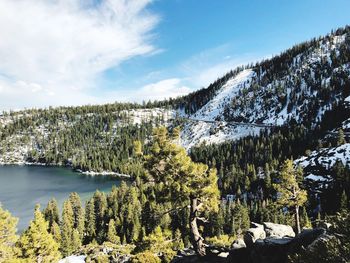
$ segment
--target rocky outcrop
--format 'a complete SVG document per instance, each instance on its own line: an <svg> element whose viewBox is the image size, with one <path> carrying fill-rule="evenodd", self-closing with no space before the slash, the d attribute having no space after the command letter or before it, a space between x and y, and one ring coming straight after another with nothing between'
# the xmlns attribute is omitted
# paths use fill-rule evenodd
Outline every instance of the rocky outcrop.
<svg viewBox="0 0 350 263"><path fill-rule="evenodd" d="M302 251L300 250L310 249L318 243L329 237L328 236L325 229L321 228L311 229L305 230L294 238L294 232L290 227L283 225L268 223L263 223L266 238L262 239L257 239L252 243L247 243L245 248L240 241L235 241L230 252L226 262L229 263L282 263L286 262L289 254L293 254ZM251 226L256 226L248 230L248 234L246 235L244 240L250 242L253 240L252 233L256 234L259 231L251 229L261 229L259 226L253 225ZM236 244L242 244L239 246Z"/></svg>
<svg viewBox="0 0 350 263"><path fill-rule="evenodd" d="M240 239L235 240L232 244L231 247L233 249L245 248L246 246L246 244L244 240L240 238Z"/></svg>
<svg viewBox="0 0 350 263"><path fill-rule="evenodd" d="M292 227L287 225L277 224L273 223L265 222L263 224L265 232L267 237L279 238L290 237L295 237L295 235L294 231Z"/></svg>
<svg viewBox="0 0 350 263"><path fill-rule="evenodd" d="M287 261L288 256L308 250L311 251L321 243L325 243L333 237L327 234L327 230L323 228L309 229L304 230L298 235L294 237L294 232L289 226L269 223L265 223L261 225L252 222L250 230L249 228L244 236L244 239L238 239L234 241L229 251L223 248L213 247L207 247L207 257L198 257L194 251L190 249L184 250L176 256L172 262L175 263L188 263L197 262L208 263L212 262L219 263L283 263Z"/></svg>
<svg viewBox="0 0 350 263"><path fill-rule="evenodd" d="M245 232L244 237L244 241L245 245L249 247L250 246L256 242L256 240L261 239L265 239L266 237L266 233L264 229L264 226L259 224L253 223L252 224L252 228L250 228Z"/></svg>

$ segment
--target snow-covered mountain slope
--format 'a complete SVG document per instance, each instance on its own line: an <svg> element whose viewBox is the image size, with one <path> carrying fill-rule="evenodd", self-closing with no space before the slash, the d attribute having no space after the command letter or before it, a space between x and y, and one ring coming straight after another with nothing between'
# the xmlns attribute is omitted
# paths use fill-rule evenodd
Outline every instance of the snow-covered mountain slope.
<svg viewBox="0 0 350 263"><path fill-rule="evenodd" d="M234 125L231 123L224 122L224 110L235 96L247 85L248 85L255 74L254 70L248 69L242 71L234 77L228 80L217 93L216 96L205 105L197 112L187 117L189 122L184 125L181 136L181 143L185 148L189 149L194 146L203 143L220 143L229 140L237 139L245 136L258 134L261 128L257 127Z"/></svg>
<svg viewBox="0 0 350 263"><path fill-rule="evenodd" d="M211 121L217 121L224 120L224 110L231 102L233 98L237 96L240 91L247 85L251 82L251 80L255 73L252 69L244 70L234 77L226 82L219 91L215 97L199 110L199 111L189 117L192 119Z"/></svg>
<svg viewBox="0 0 350 263"><path fill-rule="evenodd" d="M350 167L350 143L346 143L337 147L328 148L324 148L320 150L311 152L310 156L305 156L295 160L295 164L299 165L304 168L305 179L311 189L315 192L322 191L323 188L327 188L329 183L333 181L332 173L331 171L337 162L341 162L345 166Z"/></svg>
<svg viewBox="0 0 350 263"><path fill-rule="evenodd" d="M310 169L313 167L322 167L329 170L335 165L335 163L339 161L343 163L344 166L350 166L350 143L346 143L337 147L328 148L324 148L318 151L313 151L309 156L300 158L294 162L298 164L305 169Z"/></svg>
<svg viewBox="0 0 350 263"><path fill-rule="evenodd" d="M253 124L279 126L284 125L293 121L310 128L315 128L327 112L331 111L338 104L350 105L350 30L346 29L296 46L278 56L241 70L234 74L229 74L216 82L215 92L208 90L206 95L202 95L204 100L210 99L206 104L193 113L186 116L190 121L184 127L181 138L183 145L187 148L203 143L220 143L227 140L234 140L249 135L257 134L264 127L254 126L246 126L247 123Z"/></svg>
<svg viewBox="0 0 350 263"><path fill-rule="evenodd" d="M346 63L338 63L341 60L339 50L344 47L349 48L350 43L345 42L346 35L340 36L332 36L327 39L320 40L306 50L292 58L286 63L287 69L272 74L263 67L259 67L255 70L258 72L257 77L252 79L251 85L247 87L239 96L234 97L230 106L226 108L226 119L250 122L260 122L281 125L285 123L290 119L294 119L300 123L307 121L307 115L314 111L312 118L318 122L322 117L325 111L331 107L332 103L345 99L340 95L344 90L335 90L333 86L337 78L341 75L345 75L346 82L350 73L350 66L349 61L343 61ZM269 74L268 78L264 77Z"/></svg>

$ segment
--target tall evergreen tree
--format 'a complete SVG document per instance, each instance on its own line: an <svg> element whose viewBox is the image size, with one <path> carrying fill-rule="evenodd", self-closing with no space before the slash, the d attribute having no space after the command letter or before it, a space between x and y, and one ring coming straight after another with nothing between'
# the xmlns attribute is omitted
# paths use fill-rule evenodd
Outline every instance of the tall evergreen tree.
<svg viewBox="0 0 350 263"><path fill-rule="evenodd" d="M185 149L171 142L168 137L166 128L162 127L155 130L154 135L154 144L158 146L157 152L153 152L152 155L146 157L145 168L147 169L152 181L156 182L158 195L165 200L171 201L175 204L186 204L190 206L190 213L189 218L192 243L197 253L203 257L206 253L204 240L199 230L198 224L206 222L204 218L200 217L201 211L205 210L217 210L219 193L217 183L216 171L208 169L207 165L192 162L190 157L186 153Z"/></svg>
<svg viewBox="0 0 350 263"><path fill-rule="evenodd" d="M120 244L120 237L117 235L115 222L112 218L109 222L108 226L107 241L108 241L115 244Z"/></svg>
<svg viewBox="0 0 350 263"><path fill-rule="evenodd" d="M301 188L301 182L303 173L300 168L295 169L292 160L286 160L283 165L281 171L279 175L279 182L274 185L278 196L277 203L285 207L291 208L294 213L295 221L295 228L298 234L301 232L300 224L299 211L299 207L305 203L307 199L307 192Z"/></svg>
<svg viewBox="0 0 350 263"><path fill-rule="evenodd" d="M79 234L79 238L81 243L83 238L84 232L84 210L82 206L80 197L77 192L72 192L69 197L69 201L71 204L73 212L73 228L76 229Z"/></svg>
<svg viewBox="0 0 350 263"><path fill-rule="evenodd" d="M15 244L18 239L18 236L16 235L18 219L12 216L9 211L3 209L0 203L0 262L5 262L10 259L13 259L15 256Z"/></svg>
<svg viewBox="0 0 350 263"><path fill-rule="evenodd" d="M70 202L69 201L65 201L63 207L62 215L61 230L61 251L64 256L67 256L71 254L75 249L73 242L73 235L74 223L73 210Z"/></svg>
<svg viewBox="0 0 350 263"><path fill-rule="evenodd" d="M50 200L47 205L43 212L45 219L48 222L49 232L54 222L57 224L59 224L59 212L57 202L54 198Z"/></svg>
<svg viewBox="0 0 350 263"><path fill-rule="evenodd" d="M21 236L18 244L20 251L20 257L29 260L29 262L37 262L48 263L57 262L61 256L58 249L59 247L53 237L48 231L48 222L46 222L43 215L40 210L40 206L36 206L34 214L34 220L32 220L28 228Z"/></svg>
<svg viewBox="0 0 350 263"><path fill-rule="evenodd" d="M107 232L107 223L109 222L106 222L107 216L107 201L106 196L103 192L97 191L96 191L93 196L94 208L95 216L95 220L96 238L98 243L101 243L105 241Z"/></svg>
<svg viewBox="0 0 350 263"><path fill-rule="evenodd" d="M94 204L93 199L90 199L90 200L86 202L85 209L85 238L84 243L87 244L91 242L96 239L96 225L95 208Z"/></svg>

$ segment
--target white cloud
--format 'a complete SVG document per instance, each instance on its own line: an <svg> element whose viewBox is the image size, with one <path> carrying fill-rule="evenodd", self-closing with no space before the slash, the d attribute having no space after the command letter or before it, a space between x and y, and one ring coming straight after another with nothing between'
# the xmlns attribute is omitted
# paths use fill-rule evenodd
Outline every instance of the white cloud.
<svg viewBox="0 0 350 263"><path fill-rule="evenodd" d="M166 79L155 83L149 84L145 86L136 92L135 97L141 98L144 100L160 100L172 97L173 98L179 96L188 94L191 90L190 88L184 85L183 84L181 79L176 78L172 78L170 79Z"/></svg>
<svg viewBox="0 0 350 263"><path fill-rule="evenodd" d="M186 61L182 63L181 68L183 73L191 84L197 88L206 87L211 83L222 76L229 71L234 69L238 66L244 65L253 61L257 61L258 56L251 54L239 54L239 56L234 56L234 48L229 44L224 44L201 52L193 56Z"/></svg>
<svg viewBox="0 0 350 263"><path fill-rule="evenodd" d="M87 95L92 89L96 88L95 80L100 73L123 62L135 56L152 54L158 51L151 43L151 33L158 21L158 17L146 10L151 0L104 0L96 5L93 0L0 0L0 105L4 108L94 103L99 102L96 97Z"/></svg>
<svg viewBox="0 0 350 263"><path fill-rule="evenodd" d="M111 92L102 95L105 97L111 97L118 98L118 101L123 101L136 102L140 103L144 101L149 101L161 100L169 98L173 98L184 95L189 94L192 90L188 86L184 85L183 80L179 78L171 78L167 79L164 79L157 82L151 83L144 86L138 89L134 89L126 90L115 92Z"/></svg>

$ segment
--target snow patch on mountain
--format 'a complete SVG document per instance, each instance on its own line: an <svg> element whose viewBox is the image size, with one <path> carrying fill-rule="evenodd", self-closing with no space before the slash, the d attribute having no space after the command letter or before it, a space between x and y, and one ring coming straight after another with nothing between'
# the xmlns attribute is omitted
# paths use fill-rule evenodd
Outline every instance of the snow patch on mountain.
<svg viewBox="0 0 350 263"><path fill-rule="evenodd" d="M70 256L60 260L58 263L85 263L85 258L87 257L83 255L79 256L71 255L73 256Z"/></svg>
<svg viewBox="0 0 350 263"><path fill-rule="evenodd" d="M309 180L317 182L328 182L332 180L332 179L327 176L311 174L308 175L304 178L307 180Z"/></svg>
<svg viewBox="0 0 350 263"><path fill-rule="evenodd" d="M231 103L232 98L238 95L239 91L249 84L252 78L255 74L254 70L248 69L239 73L234 77L228 80L218 91L215 97L194 114L189 116L188 117L188 121L184 126L181 135L181 144L187 149L199 144L204 143L208 144L221 143L228 140L233 140L250 135L255 135L259 133L262 128L260 127L253 127L229 123L224 121L224 110L226 106Z"/></svg>
<svg viewBox="0 0 350 263"><path fill-rule="evenodd" d="M233 125L224 122L219 125L215 122L210 122L198 121L196 122L187 123L184 127L181 134L181 145L188 149L194 146L202 144L215 144L222 143L226 141L234 140L251 135L258 135L262 127L253 127L241 125Z"/></svg>
<svg viewBox="0 0 350 263"><path fill-rule="evenodd" d="M244 70L234 77L228 80L225 85L223 85L216 96L198 111L189 118L193 119L204 120L208 121L223 120L223 112L224 108L228 105L235 96L237 96L240 90L250 83L251 78L255 75L254 71L250 69L246 69L248 70Z"/></svg>
<svg viewBox="0 0 350 263"><path fill-rule="evenodd" d="M176 111L175 110L171 110L160 108L155 108L151 109L134 109L121 111L129 118L127 118L130 123L134 125L139 124L150 122L152 122L156 120L159 120L162 124L167 125L170 121L174 119L176 115Z"/></svg>
<svg viewBox="0 0 350 263"><path fill-rule="evenodd" d="M328 169L332 168L336 162L341 161L345 167L350 165L350 143L346 143L337 147L328 148L324 148L320 150L312 152L309 156L305 157L305 156L295 161L296 164L301 165L304 169L308 168L309 169L313 167L321 166L322 167Z"/></svg>

